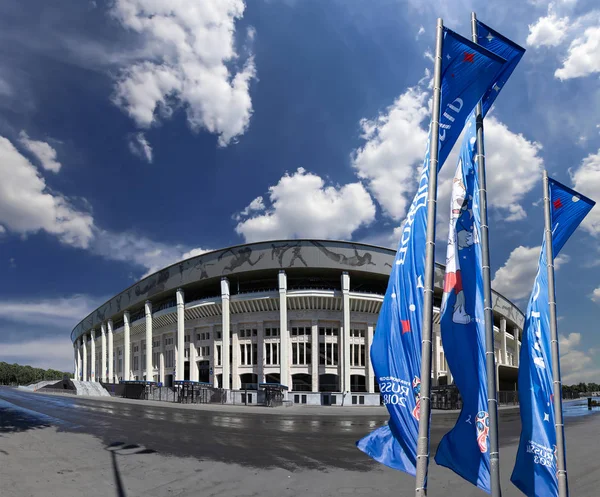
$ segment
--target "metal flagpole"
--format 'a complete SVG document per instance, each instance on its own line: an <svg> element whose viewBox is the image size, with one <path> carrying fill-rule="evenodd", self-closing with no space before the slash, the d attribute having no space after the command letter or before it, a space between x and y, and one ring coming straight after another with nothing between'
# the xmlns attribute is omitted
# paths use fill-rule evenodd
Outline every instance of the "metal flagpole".
<svg viewBox="0 0 600 497"><path fill-rule="evenodd" d="M433 103L430 136L429 184L428 197L425 274L424 289L424 305L423 309L421 379L419 428L418 435L416 470L416 497L427 496L425 484L428 470L429 454L430 387L431 377L434 280L435 232L438 166L439 126L441 95L442 52L443 40L443 20L438 17L436 31L436 44L434 70Z"/></svg>
<svg viewBox="0 0 600 497"><path fill-rule="evenodd" d="M562 410L562 389L559 358L559 349L557 329L557 322L554 273L554 259L552 239L551 213L549 183L547 171L545 169L543 174L544 196L545 238L548 282L548 302L550 314L551 346L553 374L553 405L554 409L557 453L557 469L559 497L568 497L568 488L564 439L564 428Z"/></svg>
<svg viewBox="0 0 600 497"><path fill-rule="evenodd" d="M489 254L489 239L487 209L487 199L483 129L482 105L480 100L476 108L476 127L477 161L479 181L479 199L481 219L481 239L485 326L486 358L486 369L488 398L487 402L490 425L489 433L490 453L490 473L491 493L492 497L501 497L500 479L498 430L496 371L492 305L491 284ZM473 11L471 16L472 38L473 43L478 43L476 15Z"/></svg>

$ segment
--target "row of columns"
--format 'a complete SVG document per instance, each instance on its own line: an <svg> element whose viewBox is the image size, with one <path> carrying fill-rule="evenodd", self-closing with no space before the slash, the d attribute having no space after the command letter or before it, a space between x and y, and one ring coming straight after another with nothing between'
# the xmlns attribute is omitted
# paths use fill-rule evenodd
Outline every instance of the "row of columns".
<svg viewBox="0 0 600 497"><path fill-rule="evenodd" d="M114 369L113 321L109 319L106 324L102 323L100 328L101 334L101 363L102 371L100 376L103 382L117 382L116 373ZM91 355L91 365L90 378L88 378L87 357L87 335L83 334L75 343L75 360L74 373L76 378L80 378L84 381L96 381L95 366L95 352L96 330L92 329L90 333ZM177 289L177 358L176 379L183 379L184 373L183 365L184 361L184 295L182 289ZM146 341L145 354L145 375L147 379L153 378L153 363L152 359L153 339L153 326L152 305L151 301L145 301L145 337ZM130 311L125 311L123 317L124 324L123 379L127 381L131 379L130 349L131 345L130 334ZM164 346L161 340L161 353L160 364L158 364L160 380L164 382ZM106 363L107 359L108 352L108 368Z"/></svg>

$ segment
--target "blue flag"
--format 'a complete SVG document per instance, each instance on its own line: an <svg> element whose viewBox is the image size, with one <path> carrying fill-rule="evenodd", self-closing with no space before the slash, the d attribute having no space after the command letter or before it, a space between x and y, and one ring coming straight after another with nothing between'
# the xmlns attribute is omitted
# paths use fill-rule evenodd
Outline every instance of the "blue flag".
<svg viewBox="0 0 600 497"><path fill-rule="evenodd" d="M550 336L550 317L548 299L548 283L546 263L546 246L544 237L540 256L538 270L527 310L522 342L518 380L519 397L522 428L515 466L510 480L528 497L549 497L558 496L557 460L555 421L553 406L553 378ZM553 233L553 253L556 258L568 239L596 203L550 178L551 225Z"/></svg>
<svg viewBox="0 0 600 497"><path fill-rule="evenodd" d="M462 144L457 169L453 182L444 289L441 311L441 335L445 356L463 400L463 407L454 428L445 435L439 444L435 458L437 463L448 468L490 494L490 458L488 442L489 426L486 377L484 295L482 268L482 255L480 243L481 217L479 201L479 179L476 158L476 116L474 110L469 117ZM487 91L482 100L483 116L487 112L525 52L525 50L478 21L478 41L508 61L496 73L492 87Z"/></svg>
<svg viewBox="0 0 600 497"><path fill-rule="evenodd" d="M429 139L417 191L404 222L398 249L379 316L371 351L371 359L382 396L390 415L390 422L357 442L358 448L382 464L415 475L420 395L421 340L423 307L423 287L425 268L425 249L427 222L427 203L429 180ZM442 166L464 126L466 118L490 86L504 60L444 27L443 49L441 114L440 119L438 169Z"/></svg>

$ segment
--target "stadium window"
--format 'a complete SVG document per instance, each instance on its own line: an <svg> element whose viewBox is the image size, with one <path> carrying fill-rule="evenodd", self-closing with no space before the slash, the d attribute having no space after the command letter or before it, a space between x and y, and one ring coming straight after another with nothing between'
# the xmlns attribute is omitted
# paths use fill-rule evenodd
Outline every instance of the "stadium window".
<svg viewBox="0 0 600 497"><path fill-rule="evenodd" d="M338 355L339 347L337 343L334 343L333 346L333 365L336 366L338 365Z"/></svg>
<svg viewBox="0 0 600 497"><path fill-rule="evenodd" d="M245 346L242 344L239 345L240 351L240 362L242 365L246 365L245 350Z"/></svg>
<svg viewBox="0 0 600 497"><path fill-rule="evenodd" d="M208 331L206 334L206 340L209 340L210 338L210 334Z"/></svg>
<svg viewBox="0 0 600 497"><path fill-rule="evenodd" d="M300 345L296 342L292 343L292 364L297 365L298 363L298 345Z"/></svg>
<svg viewBox="0 0 600 497"><path fill-rule="evenodd" d="M363 344L361 344L360 347L360 354L361 362L360 366L364 366L367 362L366 351L366 346Z"/></svg>
<svg viewBox="0 0 600 497"><path fill-rule="evenodd" d="M325 365L326 363L326 349L325 345L327 344L323 343L319 343L319 364L321 365Z"/></svg>
<svg viewBox="0 0 600 497"><path fill-rule="evenodd" d="M255 337L257 336L257 329L252 329L252 336Z"/></svg>
<svg viewBox="0 0 600 497"><path fill-rule="evenodd" d="M266 360L266 364L270 365L271 363L271 343L266 343L265 346L265 352Z"/></svg>
<svg viewBox="0 0 600 497"><path fill-rule="evenodd" d="M222 333L223 332L219 331L217 332L216 333L216 338L218 339L222 339Z"/></svg>
<svg viewBox="0 0 600 497"><path fill-rule="evenodd" d="M291 334L291 336L297 336L298 334L298 328L294 327L292 327Z"/></svg>
<svg viewBox="0 0 600 497"><path fill-rule="evenodd" d="M269 328L265 328L264 333L265 331L265 337L270 337L271 335L271 329Z"/></svg>
<svg viewBox="0 0 600 497"><path fill-rule="evenodd" d="M327 343L326 346L326 353L327 365L332 365L332 345L331 343Z"/></svg>
<svg viewBox="0 0 600 497"><path fill-rule="evenodd" d="M338 335L339 337L339 329L335 328L333 328L332 331L332 335L337 337Z"/></svg>
<svg viewBox="0 0 600 497"><path fill-rule="evenodd" d="M253 343L252 346L252 364L255 365L257 364L258 352L258 347L257 343Z"/></svg>
<svg viewBox="0 0 600 497"><path fill-rule="evenodd" d="M325 328L320 327L319 330L319 335L321 336L325 336Z"/></svg>
<svg viewBox="0 0 600 497"><path fill-rule="evenodd" d="M216 347L217 355L217 361L216 361L218 366L221 366L222 364L221 345L217 345Z"/></svg>

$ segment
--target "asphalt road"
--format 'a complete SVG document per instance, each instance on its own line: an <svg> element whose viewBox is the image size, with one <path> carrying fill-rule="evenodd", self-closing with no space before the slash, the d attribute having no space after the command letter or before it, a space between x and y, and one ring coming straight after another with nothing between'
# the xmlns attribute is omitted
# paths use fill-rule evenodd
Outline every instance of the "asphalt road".
<svg viewBox="0 0 600 497"><path fill-rule="evenodd" d="M393 497L414 495L414 478L374 462L355 447L355 441L386 421L387 417L381 409L354 411L350 408L285 408L277 409L212 406L202 409L119 399L106 400L37 394L0 387L0 476L2 497L112 497L197 497L333 497L364 496ZM569 405L568 410L581 417L566 417L570 493L579 497L597 497L600 471L598 452L600 416L587 414L585 406ZM520 428L518 410L503 408L500 412L500 456L502 493L504 497L518 497L522 495L510 482ZM480 497L484 493L449 470L432 462L429 467L428 484L430 497ZM433 456L441 437L454 423L457 413L437 413L433 414L431 452Z"/></svg>
<svg viewBox="0 0 600 497"><path fill-rule="evenodd" d="M162 454L233 463L260 468L315 469L326 467L363 471L371 469L374 463L355 447L355 442L375 428L384 424L389 417L379 414L355 416L344 414L337 416L288 414L285 408L279 408L276 416L245 412L243 407L237 408L239 412L213 412L205 410L178 409L171 406L144 405L142 401L138 403L118 403L111 400L89 399L41 394L0 387L0 398L16 406L49 416L45 422L64 431L87 433L100 438L107 446L116 441L146 446ZM520 428L518 410L500 412L501 427L500 445L513 443L518 439ZM435 414L431 432L431 450L433 454L442 436L454 425L456 414ZM14 424L14 417L23 415L0 402L0 426Z"/></svg>

